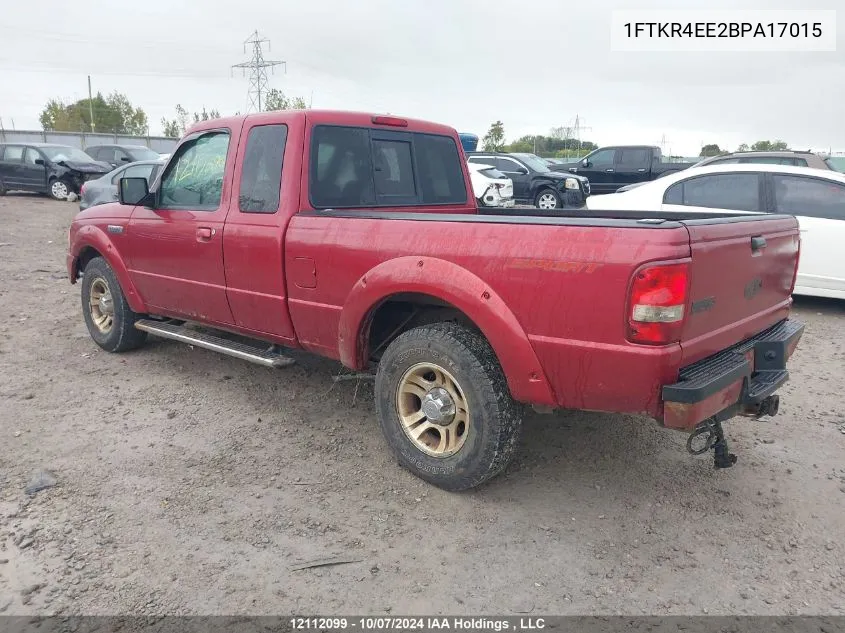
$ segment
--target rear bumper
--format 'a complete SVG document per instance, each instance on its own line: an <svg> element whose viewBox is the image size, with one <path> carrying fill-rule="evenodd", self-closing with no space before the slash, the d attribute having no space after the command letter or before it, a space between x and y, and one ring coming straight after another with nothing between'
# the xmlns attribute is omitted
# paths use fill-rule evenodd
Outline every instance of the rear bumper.
<svg viewBox="0 0 845 633"><path fill-rule="evenodd" d="M804 325L797 321L788 319L756 335L725 350L682 369L677 383L664 386L662 390L663 408L663 424L669 428L690 430L706 419L715 416L726 419L758 404L773 393L790 378L785 366L794 351L804 331Z"/></svg>

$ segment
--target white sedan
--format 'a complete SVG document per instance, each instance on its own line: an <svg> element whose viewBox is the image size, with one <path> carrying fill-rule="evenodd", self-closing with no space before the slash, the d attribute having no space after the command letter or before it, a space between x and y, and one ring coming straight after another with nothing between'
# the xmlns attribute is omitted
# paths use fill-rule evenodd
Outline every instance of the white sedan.
<svg viewBox="0 0 845 633"><path fill-rule="evenodd" d="M692 214L717 211L755 213L782 213L797 216L801 232L801 252L795 294L808 295L845 299L845 175L834 171L766 164L727 164L723 165L687 169L621 193L590 196L586 203L588 210L626 211L657 211Z"/></svg>
<svg viewBox="0 0 845 633"><path fill-rule="evenodd" d="M480 205L490 207L513 207L515 202L513 195L513 184L512 180L490 165L469 162L468 166L474 195Z"/></svg>

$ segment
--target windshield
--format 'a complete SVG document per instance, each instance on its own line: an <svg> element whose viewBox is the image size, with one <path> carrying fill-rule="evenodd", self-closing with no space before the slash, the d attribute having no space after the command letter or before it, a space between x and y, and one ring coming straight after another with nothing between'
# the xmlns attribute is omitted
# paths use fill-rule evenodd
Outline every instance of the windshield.
<svg viewBox="0 0 845 633"><path fill-rule="evenodd" d="M551 171L544 160L533 154L519 153L513 154L532 169L532 170L543 173Z"/></svg>
<svg viewBox="0 0 845 633"><path fill-rule="evenodd" d="M58 146L46 147L39 148L48 158L54 162L70 161L87 162L93 162L93 159L81 150L75 148Z"/></svg>
<svg viewBox="0 0 845 633"><path fill-rule="evenodd" d="M138 146L140 147L132 147L130 150L132 156L136 161L151 160L160 160L160 155L156 152L146 147Z"/></svg>
<svg viewBox="0 0 845 633"><path fill-rule="evenodd" d="M830 169L841 173L845 173L845 159L841 159L836 160L830 157L824 159L824 161Z"/></svg>

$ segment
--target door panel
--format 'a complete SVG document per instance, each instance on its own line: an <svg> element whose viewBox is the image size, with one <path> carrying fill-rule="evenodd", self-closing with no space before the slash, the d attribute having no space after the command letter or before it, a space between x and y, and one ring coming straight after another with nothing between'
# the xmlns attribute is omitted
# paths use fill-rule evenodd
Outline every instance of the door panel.
<svg viewBox="0 0 845 633"><path fill-rule="evenodd" d="M8 189L22 186L24 181L23 176L23 162L24 148L20 146L6 146L2 162L0 162L0 176L4 182L4 186Z"/></svg>
<svg viewBox="0 0 845 633"><path fill-rule="evenodd" d="M129 272L141 296L150 307L170 316L223 324L233 324L233 318L226 295L226 283L223 262L223 230L230 203L231 183L226 167L233 159L237 138L231 138L228 129L197 133L181 144L155 192L155 208L135 207L129 225Z"/></svg>
<svg viewBox="0 0 845 633"><path fill-rule="evenodd" d="M604 193L611 193L616 191L620 185L616 185L615 166L615 162L616 150L612 149L599 150L587 157L590 163L588 167L579 167L577 173L585 176L589 179L591 186L591 191L593 194Z"/></svg>
<svg viewBox="0 0 845 633"><path fill-rule="evenodd" d="M528 200L531 196L531 178L530 174L524 174L514 171L522 166L516 161L512 159L503 157L497 157L495 167L513 181L514 198L522 200Z"/></svg>
<svg viewBox="0 0 845 633"><path fill-rule="evenodd" d="M21 167L21 184L32 190L46 190L47 185L46 178L46 169L45 165L38 165L33 162L37 159L45 159L37 150L31 148L27 148L24 157L24 161Z"/></svg>
<svg viewBox="0 0 845 633"><path fill-rule="evenodd" d="M649 148L633 148L622 148L617 151L614 169L615 171L611 180L612 185L617 188L626 185L648 180L650 172L652 157L652 150Z"/></svg>
<svg viewBox="0 0 845 633"><path fill-rule="evenodd" d="M283 124L253 125L248 120L243 130L235 174L235 193L224 231L225 268L228 298L236 326L279 338L290 345L295 338L287 303L284 262L284 235L290 217L288 211L296 208L298 191L294 177L289 184L281 180L283 168L288 174L300 174L302 158L302 129L296 129L288 139L288 126Z"/></svg>

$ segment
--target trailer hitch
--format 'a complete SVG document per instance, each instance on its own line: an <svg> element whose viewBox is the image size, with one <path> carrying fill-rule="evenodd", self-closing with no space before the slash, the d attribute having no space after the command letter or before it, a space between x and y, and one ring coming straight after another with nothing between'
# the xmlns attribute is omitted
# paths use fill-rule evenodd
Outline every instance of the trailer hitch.
<svg viewBox="0 0 845 633"><path fill-rule="evenodd" d="M700 455L712 449L714 453L714 465L715 469L729 468L737 462L737 456L729 452L728 444L720 419L710 418L695 428L688 438L686 445L688 452L694 455Z"/></svg>

